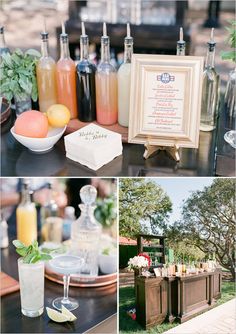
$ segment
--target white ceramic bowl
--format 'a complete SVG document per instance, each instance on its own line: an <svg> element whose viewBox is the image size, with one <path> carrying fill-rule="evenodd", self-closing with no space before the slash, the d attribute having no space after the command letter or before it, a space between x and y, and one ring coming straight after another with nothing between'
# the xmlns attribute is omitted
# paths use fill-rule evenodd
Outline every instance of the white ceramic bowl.
<svg viewBox="0 0 236 334"><path fill-rule="evenodd" d="M29 149L34 152L41 153L49 151L56 143L61 137L63 134L66 128L66 126L62 128L53 128L49 130L47 137L43 138L35 138L23 136L19 135L14 132L14 125L11 129L11 132L14 138L23 145Z"/></svg>
<svg viewBox="0 0 236 334"><path fill-rule="evenodd" d="M117 258L116 254L107 255L99 254L98 261L100 269L103 274L111 274L116 272L117 270Z"/></svg>

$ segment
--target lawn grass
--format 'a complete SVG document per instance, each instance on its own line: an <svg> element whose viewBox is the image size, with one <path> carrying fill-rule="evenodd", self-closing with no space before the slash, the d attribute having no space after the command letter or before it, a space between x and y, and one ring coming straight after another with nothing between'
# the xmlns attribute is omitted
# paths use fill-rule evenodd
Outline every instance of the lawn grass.
<svg viewBox="0 0 236 334"><path fill-rule="evenodd" d="M132 318L127 315L126 311L134 307L135 307L135 296L134 287L124 287L120 288L119 297L119 325L120 333L125 334L133 333L137 333L141 334L144 333L155 334L162 333L178 325L180 323L176 322L171 324L166 322L160 325L155 326L152 328L146 331L135 321L131 319ZM230 300L235 297L234 282L222 282L222 297L217 302L215 306L222 304Z"/></svg>

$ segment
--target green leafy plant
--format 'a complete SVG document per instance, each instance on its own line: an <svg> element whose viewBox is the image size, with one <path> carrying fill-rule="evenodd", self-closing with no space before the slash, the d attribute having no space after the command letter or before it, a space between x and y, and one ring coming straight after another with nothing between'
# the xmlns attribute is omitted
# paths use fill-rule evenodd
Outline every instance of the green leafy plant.
<svg viewBox="0 0 236 334"><path fill-rule="evenodd" d="M34 241L31 245L27 246L20 241L19 240L15 240L14 239L13 244L16 248L16 252L20 255L22 256L24 264L25 263L29 263L27 264L34 263L35 263L39 261L46 261L52 259L52 257L48 254L46 254L40 251L38 246L38 242L36 241Z"/></svg>
<svg viewBox="0 0 236 334"><path fill-rule="evenodd" d="M106 247L108 248L104 248L102 252L103 255L107 255L107 257L110 253L110 248Z"/></svg>
<svg viewBox="0 0 236 334"><path fill-rule="evenodd" d="M102 199L98 199L96 203L97 206L95 212L95 216L99 223L100 223L104 226L102 227L108 227L112 226L113 223L116 218L116 201L113 195L103 200Z"/></svg>
<svg viewBox="0 0 236 334"><path fill-rule="evenodd" d="M231 49L233 50L229 51L225 51L221 52L221 56L223 60L231 60L234 62L236 62L236 20L229 20L230 26L228 27L226 27L226 29L229 33L229 37L228 37L227 41Z"/></svg>
<svg viewBox="0 0 236 334"><path fill-rule="evenodd" d="M1 56L2 60L0 66L0 91L1 95L5 97L9 101L14 97L21 101L25 100L25 97L30 96L35 102L38 96L36 76L36 64L41 54L36 50L32 49L27 50L24 54L20 49L16 49L12 54L5 53Z"/></svg>

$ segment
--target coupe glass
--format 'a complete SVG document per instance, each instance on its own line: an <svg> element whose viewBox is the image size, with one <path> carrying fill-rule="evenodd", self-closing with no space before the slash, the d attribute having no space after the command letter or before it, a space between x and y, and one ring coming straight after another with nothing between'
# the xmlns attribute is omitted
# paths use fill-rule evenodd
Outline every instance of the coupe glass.
<svg viewBox="0 0 236 334"><path fill-rule="evenodd" d="M68 309L70 311L75 309L78 308L79 304L77 300L68 297L70 279L70 275L75 273L79 271L81 266L83 265L84 261L81 257L79 257L67 254L68 255L60 255L53 258L49 263L53 270L60 274L63 274L64 288L64 297L59 297L54 300L53 301L53 305L56 309L60 310L62 309L62 305Z"/></svg>

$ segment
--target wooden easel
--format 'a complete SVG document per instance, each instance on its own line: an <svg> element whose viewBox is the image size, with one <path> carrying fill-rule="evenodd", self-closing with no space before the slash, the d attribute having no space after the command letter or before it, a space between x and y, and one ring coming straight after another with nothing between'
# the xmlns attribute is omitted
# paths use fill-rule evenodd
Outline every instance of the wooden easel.
<svg viewBox="0 0 236 334"><path fill-rule="evenodd" d="M147 143L144 144L145 148L145 151L143 155L144 159L148 159L151 156L156 152L165 150L169 155L169 156L177 162L181 161L180 160L179 151L179 146L176 144L175 143L173 147L166 146L162 146L150 145L148 141Z"/></svg>

